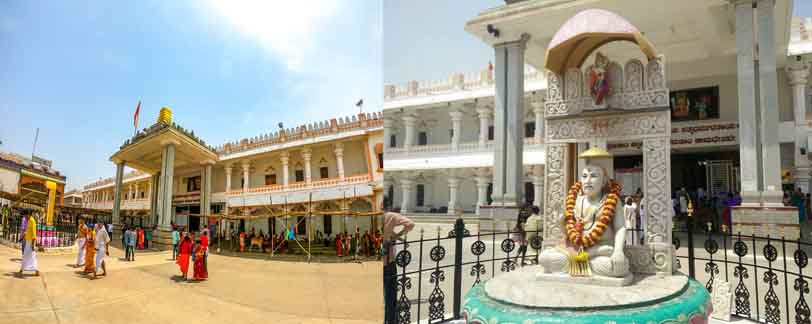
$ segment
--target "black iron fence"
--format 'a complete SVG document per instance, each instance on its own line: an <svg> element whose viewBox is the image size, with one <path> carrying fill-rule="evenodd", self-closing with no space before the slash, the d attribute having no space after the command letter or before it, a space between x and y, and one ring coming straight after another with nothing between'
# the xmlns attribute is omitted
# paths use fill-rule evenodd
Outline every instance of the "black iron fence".
<svg viewBox="0 0 812 324"><path fill-rule="evenodd" d="M806 301L811 277L805 272L812 243L781 238L706 231L690 224L688 230L674 231L673 236L678 269L704 284L710 292L719 284L729 287L734 299L731 314L762 323L783 323L810 324L810 309ZM416 239L398 243L395 261L397 266L397 323L441 323L461 318L461 301L470 288L494 276L528 265L535 265L542 243L541 232L527 231L525 245L514 231L472 233L459 218L450 232L444 233L439 230L435 233L419 232ZM627 244L642 244L643 230L632 230L627 235ZM520 253L524 244L527 251L523 259Z"/></svg>
<svg viewBox="0 0 812 324"><path fill-rule="evenodd" d="M77 227L75 222L65 219L59 218L54 220L54 225L37 224L37 245L44 248L63 247L73 246L76 235ZM19 216L12 216L6 219L1 235L3 239L12 242L22 242L24 235L22 224L26 219Z"/></svg>

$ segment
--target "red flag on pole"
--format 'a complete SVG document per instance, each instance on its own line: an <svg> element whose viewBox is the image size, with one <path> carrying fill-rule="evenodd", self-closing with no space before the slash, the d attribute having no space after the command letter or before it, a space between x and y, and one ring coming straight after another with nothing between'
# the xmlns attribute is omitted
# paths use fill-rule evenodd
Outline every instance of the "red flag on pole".
<svg viewBox="0 0 812 324"><path fill-rule="evenodd" d="M138 125L138 121L140 110L140 101L139 99L134 115L134 119L133 124L136 131L137 131Z"/></svg>

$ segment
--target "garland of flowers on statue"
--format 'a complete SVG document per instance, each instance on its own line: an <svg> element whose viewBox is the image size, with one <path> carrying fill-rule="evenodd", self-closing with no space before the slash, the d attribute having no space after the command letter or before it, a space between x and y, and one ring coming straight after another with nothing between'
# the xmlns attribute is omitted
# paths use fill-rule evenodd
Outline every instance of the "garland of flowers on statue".
<svg viewBox="0 0 812 324"><path fill-rule="evenodd" d="M606 229L611 223L614 216L621 189L619 183L613 180L609 180L608 184L609 190L606 201L601 207L600 216L596 225L589 231L587 235L583 234L584 226L583 221L575 218L574 211L577 196L581 191L582 182L575 182L569 190L566 201L565 217L565 227L568 240L578 249L585 248L589 248L599 241Z"/></svg>

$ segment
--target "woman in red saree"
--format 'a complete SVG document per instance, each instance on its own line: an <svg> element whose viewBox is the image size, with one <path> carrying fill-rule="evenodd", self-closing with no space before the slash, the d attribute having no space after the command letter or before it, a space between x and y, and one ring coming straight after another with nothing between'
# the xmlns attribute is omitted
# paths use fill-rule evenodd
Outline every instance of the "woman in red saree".
<svg viewBox="0 0 812 324"><path fill-rule="evenodd" d="M338 257L342 257L343 255L343 241L341 233L338 233L336 236L336 252Z"/></svg>
<svg viewBox="0 0 812 324"><path fill-rule="evenodd" d="M195 256L194 260L193 273L193 280L204 280L208 277L206 268L205 267L205 255L207 247L198 240L195 246L194 254Z"/></svg>
<svg viewBox="0 0 812 324"><path fill-rule="evenodd" d="M139 227L137 231L137 248L141 250L144 249L144 244L145 236L144 231L143 229Z"/></svg>
<svg viewBox="0 0 812 324"><path fill-rule="evenodd" d="M188 275L189 261L192 251L192 247L193 243L187 232L187 234L181 242L179 248L179 254L176 262L179 266L183 276L184 280L188 280Z"/></svg>

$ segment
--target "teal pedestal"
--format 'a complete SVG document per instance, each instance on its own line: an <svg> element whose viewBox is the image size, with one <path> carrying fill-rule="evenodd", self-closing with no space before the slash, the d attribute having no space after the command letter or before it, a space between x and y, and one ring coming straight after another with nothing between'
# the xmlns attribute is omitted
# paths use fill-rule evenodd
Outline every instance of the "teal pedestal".
<svg viewBox="0 0 812 324"><path fill-rule="evenodd" d="M473 287L465 297L463 307L463 316L469 324L618 324L628 323L643 324L698 324L707 323L708 317L712 310L710 295L703 285L691 278L684 286L674 294L665 298L650 302L602 307L576 308L523 306L493 299L487 295L484 282ZM612 289L607 287L595 287L595 289Z"/></svg>

